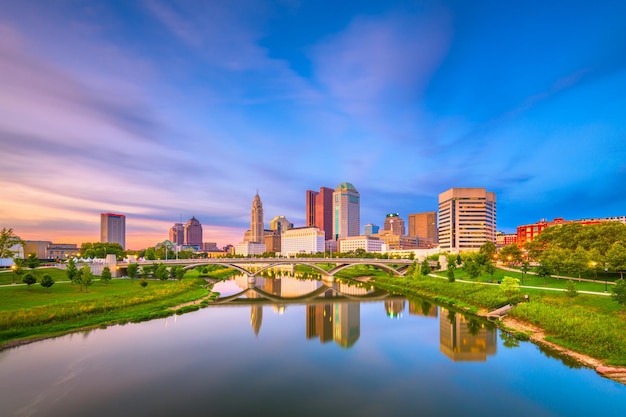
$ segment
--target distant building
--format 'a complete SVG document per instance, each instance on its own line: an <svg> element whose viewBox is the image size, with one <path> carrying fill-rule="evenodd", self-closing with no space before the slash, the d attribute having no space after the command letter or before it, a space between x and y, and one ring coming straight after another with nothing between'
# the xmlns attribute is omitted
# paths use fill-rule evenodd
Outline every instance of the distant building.
<svg viewBox="0 0 626 417"><path fill-rule="evenodd" d="M417 238L406 235L398 235L394 233L390 230L383 230L378 233L372 236L379 238L385 246L385 250L395 250L414 249L418 248Z"/></svg>
<svg viewBox="0 0 626 417"><path fill-rule="evenodd" d="M285 217L286 216L275 216L270 222L270 230L278 232L280 234L283 230L288 230L294 227L293 223L289 222Z"/></svg>
<svg viewBox="0 0 626 417"><path fill-rule="evenodd" d="M299 254L313 254L323 252L325 251L325 236L323 231L313 225L312 227L307 227L295 228L284 231L281 235L281 254L284 256L291 256Z"/></svg>
<svg viewBox="0 0 626 417"><path fill-rule="evenodd" d="M382 248L383 241L378 238L372 236L366 235L362 235L360 236L355 236L343 238L338 240L339 248L339 252L350 252L354 251L358 249L362 249L368 252L380 252Z"/></svg>
<svg viewBox="0 0 626 417"><path fill-rule="evenodd" d="M212 251L219 250L216 242L203 242L202 247L202 251Z"/></svg>
<svg viewBox="0 0 626 417"><path fill-rule="evenodd" d="M360 194L352 184L347 182L343 182L337 186L333 194L333 238L343 238L351 236L358 236L360 233Z"/></svg>
<svg viewBox="0 0 626 417"><path fill-rule="evenodd" d="M408 214L408 235L419 238L418 240L426 239L427 240L435 243L438 241L437 228L437 212L424 212L422 213Z"/></svg>
<svg viewBox="0 0 626 417"><path fill-rule="evenodd" d="M174 245L181 246L185 244L185 235L184 231L185 229L183 223L176 223L169 229L169 239Z"/></svg>
<svg viewBox="0 0 626 417"><path fill-rule="evenodd" d="M496 247L501 247L506 246L517 243L517 234L506 234L501 232L497 232L496 235Z"/></svg>
<svg viewBox="0 0 626 417"><path fill-rule="evenodd" d="M235 246L235 253L233 254L245 256L254 255L260 255L266 252L266 247L264 243L250 242L241 242Z"/></svg>
<svg viewBox="0 0 626 417"><path fill-rule="evenodd" d="M264 243L264 229L263 212L263 208L261 200L258 191L255 196L253 201L251 210L250 233L250 242L257 243Z"/></svg>
<svg viewBox="0 0 626 417"><path fill-rule="evenodd" d="M67 257L72 256L78 253L79 249L76 244L52 243L47 246L46 252L46 259L64 259Z"/></svg>
<svg viewBox="0 0 626 417"><path fill-rule="evenodd" d="M316 226L325 233L325 240L333 239L332 233L333 227L332 219L333 217L333 189L326 187L321 187L319 191L306 190L306 226Z"/></svg>
<svg viewBox="0 0 626 417"><path fill-rule="evenodd" d="M277 231L266 231L264 239L266 250L266 252L280 253L282 248L281 245L281 234Z"/></svg>
<svg viewBox="0 0 626 417"><path fill-rule="evenodd" d="M383 229L392 233L393 234L401 236L406 234L405 225L404 220L400 217L398 213L391 213L386 215Z"/></svg>
<svg viewBox="0 0 626 417"><path fill-rule="evenodd" d="M125 215L121 214L107 213L101 213L101 226L100 241L103 243L119 243L125 250Z"/></svg>
<svg viewBox="0 0 626 417"><path fill-rule="evenodd" d="M26 258L31 254L35 253L38 259L47 259L47 247L53 243L50 241L40 241L26 240L24 247L24 258Z"/></svg>
<svg viewBox="0 0 626 417"><path fill-rule="evenodd" d="M439 244L441 250L450 252L477 251L485 242L496 242L496 197L494 192L488 192L483 188L452 188L439 195Z"/></svg>
<svg viewBox="0 0 626 417"><path fill-rule="evenodd" d="M378 233L379 231L379 226L375 225L370 223L371 224L366 224L364 227L364 235L370 236Z"/></svg>
<svg viewBox="0 0 626 417"><path fill-rule="evenodd" d="M198 250L202 248L203 236L203 230L200 221L195 218L193 215L192 218L188 220L184 227L184 246L193 246Z"/></svg>

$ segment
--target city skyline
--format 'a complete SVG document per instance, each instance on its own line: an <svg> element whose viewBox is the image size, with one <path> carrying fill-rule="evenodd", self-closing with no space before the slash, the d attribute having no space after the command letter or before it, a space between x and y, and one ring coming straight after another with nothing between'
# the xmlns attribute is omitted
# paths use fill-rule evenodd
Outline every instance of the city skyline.
<svg viewBox="0 0 626 417"><path fill-rule="evenodd" d="M575 219L626 215L626 196L621 192L626 176L626 98L621 92L626 90L626 29L622 23L626 4L605 1L568 3L525 2L518 5L489 1L476 4L454 1L406 2L354 2L174 1L31 3L0 0L0 143L4 157L0 166L0 226L13 228L20 237L62 243L99 241L98 215L104 211L126 215L126 247L137 250L164 241L173 222L194 216L202 222L205 240L234 245L249 226L249 202L256 189L261 193L267 218L283 215L297 226L306 225L304 192L349 181L360 191L362 224L381 224L387 213L409 214L437 210L437 195L450 188L483 187L498 195L498 230L514 234L516 226L559 217Z"/></svg>

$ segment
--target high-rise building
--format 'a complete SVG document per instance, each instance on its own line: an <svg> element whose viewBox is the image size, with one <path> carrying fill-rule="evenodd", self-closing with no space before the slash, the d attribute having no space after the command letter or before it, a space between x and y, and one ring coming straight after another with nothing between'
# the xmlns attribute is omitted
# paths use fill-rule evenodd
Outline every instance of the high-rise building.
<svg viewBox="0 0 626 417"><path fill-rule="evenodd" d="M250 233L250 242L255 243L264 243L264 231L263 212L263 208L261 200L258 191L255 196L253 201L251 210Z"/></svg>
<svg viewBox="0 0 626 417"><path fill-rule="evenodd" d="M316 226L325 233L325 239L328 240L332 239L332 198L334 190L326 187L321 187L319 192L308 190L306 192L306 226Z"/></svg>
<svg viewBox="0 0 626 417"><path fill-rule="evenodd" d="M436 242L438 238L437 233L437 212L424 212L422 213L408 214L408 235L414 237L418 237L421 239L427 239Z"/></svg>
<svg viewBox="0 0 626 417"><path fill-rule="evenodd" d="M184 245L193 246L197 246L199 250L202 246L203 236L202 226L200 222L193 215L192 218L188 220L184 227Z"/></svg>
<svg viewBox="0 0 626 417"><path fill-rule="evenodd" d="M119 243L125 250L125 215L121 214L107 213L101 213L101 226L100 241L103 243Z"/></svg>
<svg viewBox="0 0 626 417"><path fill-rule="evenodd" d="M375 225L370 223L371 224L366 224L364 227L364 235L369 236L376 234L379 232L379 226Z"/></svg>
<svg viewBox="0 0 626 417"><path fill-rule="evenodd" d="M486 242L496 242L496 197L494 192L487 192L484 188L452 188L439 195L439 243L441 251L476 251Z"/></svg>
<svg viewBox="0 0 626 417"><path fill-rule="evenodd" d="M286 218L285 216L275 216L270 222L270 230L273 231L277 232L279 234L286 230L288 230L294 227L293 223L289 222Z"/></svg>
<svg viewBox="0 0 626 417"><path fill-rule="evenodd" d="M405 225L404 220L400 217L398 213L391 213L387 214L384 222L383 229L390 232L395 235L402 236L406 234Z"/></svg>
<svg viewBox="0 0 626 417"><path fill-rule="evenodd" d="M180 246L184 245L185 240L184 229L184 225L181 223L176 223L170 228L169 233L169 240L173 243L178 246Z"/></svg>
<svg viewBox="0 0 626 417"><path fill-rule="evenodd" d="M333 209L332 213L333 225L333 234L332 238L343 238L351 236L358 236L360 233L360 194L352 184L347 182L343 182L337 186L333 194Z"/></svg>

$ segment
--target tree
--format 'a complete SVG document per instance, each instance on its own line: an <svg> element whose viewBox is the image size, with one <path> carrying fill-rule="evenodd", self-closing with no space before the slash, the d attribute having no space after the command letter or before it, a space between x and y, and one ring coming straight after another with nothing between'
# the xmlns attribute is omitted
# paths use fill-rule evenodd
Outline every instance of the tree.
<svg viewBox="0 0 626 417"><path fill-rule="evenodd" d="M71 283L75 283L78 275L78 269L77 269L75 261L71 258L70 258L67 263L66 270L66 274L68 279Z"/></svg>
<svg viewBox="0 0 626 417"><path fill-rule="evenodd" d="M619 303L621 306L626 305L626 281L622 278L618 279L612 289L612 293L611 295L612 299Z"/></svg>
<svg viewBox="0 0 626 417"><path fill-rule="evenodd" d="M33 274L29 272L30 273L26 273L22 281L24 283L27 285L29 291L30 291L30 287L31 285L36 283L37 281Z"/></svg>
<svg viewBox="0 0 626 417"><path fill-rule="evenodd" d="M424 259L420 267L420 274L423 276L428 276L432 271L429 263L427 259Z"/></svg>
<svg viewBox="0 0 626 417"><path fill-rule="evenodd" d="M449 265L448 263L447 273L447 277L449 282L454 282L455 280L455 272L454 272L456 268L454 263L450 263Z"/></svg>
<svg viewBox="0 0 626 417"><path fill-rule="evenodd" d="M161 263L154 268L154 276L163 282L167 280L169 276L167 268L165 264Z"/></svg>
<svg viewBox="0 0 626 417"><path fill-rule="evenodd" d="M176 278L180 281L182 280L186 272L185 269L181 266L177 266L176 269Z"/></svg>
<svg viewBox="0 0 626 417"><path fill-rule="evenodd" d="M568 280L566 284L565 294L567 295L567 296L572 298L577 296L578 294L578 292L574 283L572 280Z"/></svg>
<svg viewBox="0 0 626 417"><path fill-rule="evenodd" d="M493 259L493 258L496 253L496 245L492 242L485 242L479 249L479 253L483 254L485 255L487 259Z"/></svg>
<svg viewBox="0 0 626 417"><path fill-rule="evenodd" d="M462 263L462 259L460 254L457 254L456 261L457 266L460 266Z"/></svg>
<svg viewBox="0 0 626 417"><path fill-rule="evenodd" d="M155 260L157 259L156 250L152 247L148 247L145 252L144 257L146 260Z"/></svg>
<svg viewBox="0 0 626 417"><path fill-rule="evenodd" d="M485 264L484 268L485 272L490 275L492 280L493 280L493 276L496 270L496 268L493 262L489 261Z"/></svg>
<svg viewBox="0 0 626 417"><path fill-rule="evenodd" d="M112 278L112 274L109 267L107 266L105 266L102 271L101 274L101 281L102 281L106 284L104 285L108 285L108 280L109 282Z"/></svg>
<svg viewBox="0 0 626 417"><path fill-rule="evenodd" d="M522 252L520 248L515 244L511 244L501 248L498 254L499 258L508 263L514 262L515 263L520 262L522 258Z"/></svg>
<svg viewBox="0 0 626 417"><path fill-rule="evenodd" d="M568 257L564 261L564 266L566 271L573 274L578 276L579 280L580 280L582 272L586 271L589 267L589 262L588 253L579 245L575 250L570 252Z"/></svg>
<svg viewBox="0 0 626 417"><path fill-rule="evenodd" d="M519 284L519 280L516 278L505 276L502 280L501 285L501 289L506 295L509 299L513 294L519 293L520 289Z"/></svg>
<svg viewBox="0 0 626 417"><path fill-rule="evenodd" d="M40 264L40 262L37 256L38 255L34 253L30 253L27 258L26 263L28 267L32 269L36 269Z"/></svg>
<svg viewBox="0 0 626 417"><path fill-rule="evenodd" d="M134 282L134 278L137 277L139 268L139 265L136 263L130 263L127 268L127 275L132 279L130 280Z"/></svg>
<svg viewBox="0 0 626 417"><path fill-rule="evenodd" d="M626 270L626 246L622 241L613 243L607 252L606 257L608 265L614 270L620 272L620 278L624 279L623 278L623 271Z"/></svg>
<svg viewBox="0 0 626 417"><path fill-rule="evenodd" d="M123 248L119 243L101 242L96 242L92 243L88 242L81 245L81 254L86 258L105 258L109 254L115 254L118 259L122 258L124 256L125 252Z"/></svg>
<svg viewBox="0 0 626 417"><path fill-rule="evenodd" d="M536 272L537 276L545 278L544 279L544 285L546 284L547 278L551 277L551 272L547 265L543 263L542 263L537 267Z"/></svg>
<svg viewBox="0 0 626 417"><path fill-rule="evenodd" d="M146 280L142 278L139 284L140 284L141 287L145 288L148 284L147 280Z"/></svg>
<svg viewBox="0 0 626 417"><path fill-rule="evenodd" d="M85 290L85 292L88 292L88 286L92 285L93 281L93 274L89 266L89 265L84 264L80 271L80 281Z"/></svg>
<svg viewBox="0 0 626 417"><path fill-rule="evenodd" d="M23 245L26 243L21 239L15 235L12 228L2 228L0 231L0 258L12 258L16 252L12 248L16 245Z"/></svg>
<svg viewBox="0 0 626 417"><path fill-rule="evenodd" d="M467 259L463 268L466 273L470 279L476 280L480 275L481 273L481 268L479 264L473 260L471 259Z"/></svg>
<svg viewBox="0 0 626 417"><path fill-rule="evenodd" d="M522 285L523 283L524 278L530 267L530 264L528 260L523 260L521 265L522 277Z"/></svg>
<svg viewBox="0 0 626 417"><path fill-rule="evenodd" d="M49 289L55 282L53 278L48 274L44 274L40 283L41 286L47 289Z"/></svg>

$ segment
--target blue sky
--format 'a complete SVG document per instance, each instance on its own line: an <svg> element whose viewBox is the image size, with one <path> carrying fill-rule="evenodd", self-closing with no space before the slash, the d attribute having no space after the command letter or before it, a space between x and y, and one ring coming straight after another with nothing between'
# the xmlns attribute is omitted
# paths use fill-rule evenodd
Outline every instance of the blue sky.
<svg viewBox="0 0 626 417"><path fill-rule="evenodd" d="M498 230L512 233L517 225L558 217L572 219L626 215L626 24L626 3L619 1L471 1L157 1L78 1L21 2L0 0L0 145L2 149L0 227L12 227L23 238L81 243L99 240L99 212L119 212L127 215L127 246L135 250L165 239L171 223L195 216L203 223L205 241L237 244L249 225L251 203L258 188L267 221L282 214L298 226L304 225L305 190L351 182L361 193L361 223L382 224L386 213L397 212L406 220L408 213L436 210L438 194L452 187L483 187L497 194Z"/></svg>

